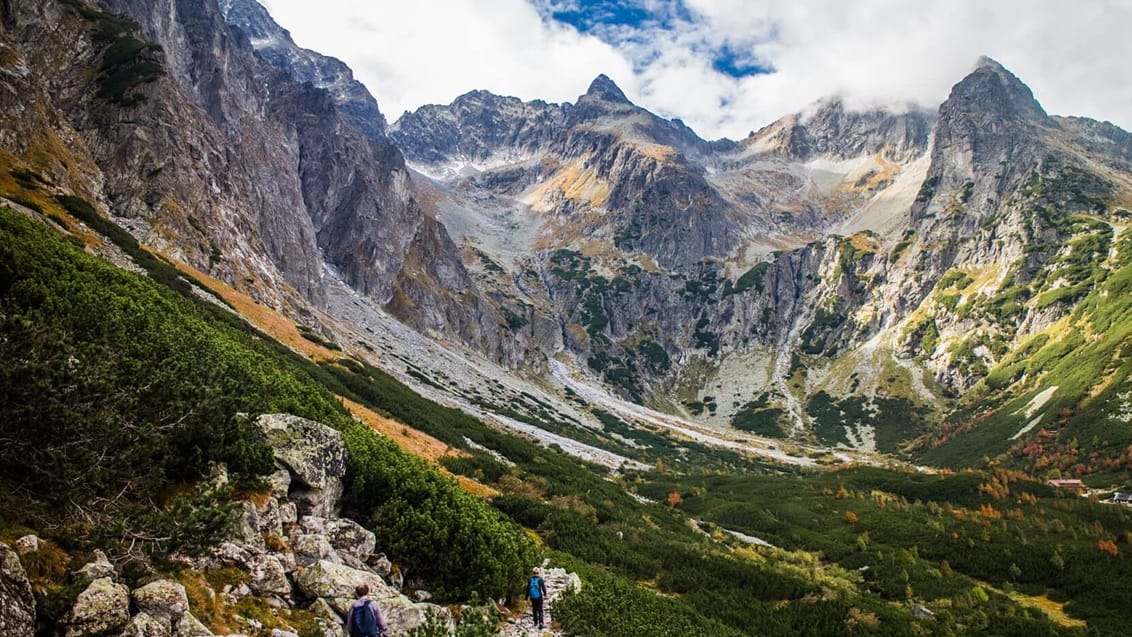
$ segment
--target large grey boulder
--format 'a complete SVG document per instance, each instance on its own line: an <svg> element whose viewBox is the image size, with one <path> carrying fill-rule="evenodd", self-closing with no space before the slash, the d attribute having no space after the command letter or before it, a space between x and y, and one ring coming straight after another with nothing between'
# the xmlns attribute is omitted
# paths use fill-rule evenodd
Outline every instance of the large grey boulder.
<svg viewBox="0 0 1132 637"><path fill-rule="evenodd" d="M173 633L174 637L213 637L213 633L198 620L193 616L191 612L186 612L175 626Z"/></svg>
<svg viewBox="0 0 1132 637"><path fill-rule="evenodd" d="M225 542L213 550L212 558L205 566L207 571L227 567L234 567L249 574L249 587L255 594L285 596L291 594L291 584L287 577L287 571L278 557L263 552L257 549L243 546L230 542Z"/></svg>
<svg viewBox="0 0 1132 637"><path fill-rule="evenodd" d="M336 518L331 519L314 516L309 516L300 519L300 526L306 533L325 536L333 548L341 555L348 555L354 558L356 562L365 563L373 553L376 543L374 534L353 520Z"/></svg>
<svg viewBox="0 0 1132 637"><path fill-rule="evenodd" d="M171 637L171 624L167 621L158 619L144 612L141 612L132 618L120 635L119 637Z"/></svg>
<svg viewBox="0 0 1132 637"><path fill-rule="evenodd" d="M129 593L126 586L114 583L110 578L95 579L78 597L73 607L63 621L64 637L88 637L121 632L130 620L129 609Z"/></svg>
<svg viewBox="0 0 1132 637"><path fill-rule="evenodd" d="M300 534L292 537L292 548L298 565L304 567L312 566L318 562L323 560L335 563L341 563L339 556L325 535L317 534Z"/></svg>
<svg viewBox="0 0 1132 637"><path fill-rule="evenodd" d="M175 625L189 609L189 603L184 585L170 580L157 580L137 589L132 592L133 601L139 611L159 620L163 620L170 625Z"/></svg>
<svg viewBox="0 0 1132 637"><path fill-rule="evenodd" d="M299 514L333 518L337 513L343 489L341 478L345 475L347 455L344 442L337 431L323 424L290 414L265 414L256 419L255 424L267 444L272 448L276 461L289 470L292 480L288 496L297 504Z"/></svg>
<svg viewBox="0 0 1132 637"><path fill-rule="evenodd" d="M451 617L446 609L430 604L415 603L388 585L374 573L323 560L301 571L296 582L298 588L307 596L322 599L337 615L344 616L354 600L354 588L361 583L369 586L371 598L377 601L393 634L402 634L424 623L430 612L439 613L446 617Z"/></svg>
<svg viewBox="0 0 1132 637"><path fill-rule="evenodd" d="M0 542L0 634L4 637L33 637L36 625L35 602L32 588L16 552L4 544Z"/></svg>

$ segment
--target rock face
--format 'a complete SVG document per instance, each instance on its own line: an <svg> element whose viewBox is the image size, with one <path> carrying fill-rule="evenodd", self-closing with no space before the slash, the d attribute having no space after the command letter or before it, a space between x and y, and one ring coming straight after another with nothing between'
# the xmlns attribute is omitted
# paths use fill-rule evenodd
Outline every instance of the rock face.
<svg viewBox="0 0 1132 637"><path fill-rule="evenodd" d="M15 637L31 637L35 632L36 625L35 602L33 592L17 553L5 544L0 543L0 634Z"/></svg>

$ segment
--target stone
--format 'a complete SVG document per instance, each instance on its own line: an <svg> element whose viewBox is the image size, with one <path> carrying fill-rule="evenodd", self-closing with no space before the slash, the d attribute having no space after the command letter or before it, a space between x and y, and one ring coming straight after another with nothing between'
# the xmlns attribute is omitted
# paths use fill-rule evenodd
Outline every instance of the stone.
<svg viewBox="0 0 1132 637"><path fill-rule="evenodd" d="M271 637L298 637L300 636L296 633L275 628L271 632Z"/></svg>
<svg viewBox="0 0 1132 637"><path fill-rule="evenodd" d="M5 544L0 543L0 635L7 637L33 637L36 626L36 608L32 588L16 552Z"/></svg>
<svg viewBox="0 0 1132 637"><path fill-rule="evenodd" d="M82 578L89 582L105 578L115 578L117 574L115 568L109 561L105 553L96 549L94 552L95 557L93 562L88 563L78 570L78 575Z"/></svg>
<svg viewBox="0 0 1132 637"><path fill-rule="evenodd" d="M63 620L64 632L65 637L86 637L121 632L130 620L129 609L129 592L126 586L114 583L109 577L95 579L78 596L73 607Z"/></svg>
<svg viewBox="0 0 1132 637"><path fill-rule="evenodd" d="M322 622L332 622L342 626L342 618L323 598L316 598L314 602L309 605L306 610L318 620Z"/></svg>
<svg viewBox="0 0 1132 637"><path fill-rule="evenodd" d="M184 613L189 610L189 603L184 585L170 580L157 580L133 591L131 595L135 605L140 611L154 618L167 621L171 625L176 624Z"/></svg>
<svg viewBox="0 0 1132 637"><path fill-rule="evenodd" d="M276 556L254 548L242 546L231 542L225 542L213 550L212 558L206 565L206 570L214 570L226 567L233 567L245 572L249 575L248 585L253 593L264 595L290 595L291 585L287 577L287 570Z"/></svg>
<svg viewBox="0 0 1132 637"><path fill-rule="evenodd" d="M280 514L280 505L278 500L274 497L268 497L263 505L255 507L257 522L257 529L261 537L263 534L279 536L283 536L283 525Z"/></svg>
<svg viewBox="0 0 1132 637"><path fill-rule="evenodd" d="M301 534L294 537L292 541L292 549L298 565L305 567L311 566L320 561L324 560L336 563L342 562L337 553L325 535L315 534Z"/></svg>
<svg viewBox="0 0 1132 637"><path fill-rule="evenodd" d="M270 488L273 497L279 499L283 499L288 496L290 487L292 482L290 472L284 467L280 466L278 470L269 475L265 479Z"/></svg>
<svg viewBox="0 0 1132 637"><path fill-rule="evenodd" d="M226 603L233 605L237 604L241 600L246 597L252 595L252 591L246 583L240 583L237 585L225 585L223 590L222 595Z"/></svg>
<svg viewBox="0 0 1132 637"><path fill-rule="evenodd" d="M298 519L298 514L297 505L292 502L280 503L279 510L280 523L285 526L297 523Z"/></svg>
<svg viewBox="0 0 1132 637"><path fill-rule="evenodd" d="M278 595L289 596L293 590L290 581L287 577L286 570L276 557L266 554L253 554L247 565L246 569L250 577L249 586L253 592L259 595Z"/></svg>
<svg viewBox="0 0 1132 637"><path fill-rule="evenodd" d="M369 585L371 597L381 603L385 600L398 596L397 591L386 585L382 579L374 573L356 569L324 560L320 560L311 566L301 570L296 579L297 588L307 597L324 599L339 614L344 616L354 599L354 590L357 585L364 584Z"/></svg>
<svg viewBox="0 0 1132 637"><path fill-rule="evenodd" d="M404 596L398 596L392 598L377 600L392 634L403 634L425 623L430 613L439 614L452 624L452 617L448 609L436 605L414 603Z"/></svg>
<svg viewBox="0 0 1132 637"><path fill-rule="evenodd" d="M288 469L293 481L289 488L289 496L296 504L300 514L331 517L337 514L343 489L341 479L345 475L346 459L345 444L337 431L321 423L288 414L265 414L256 419L255 423L264 440L272 449L276 460Z"/></svg>
<svg viewBox="0 0 1132 637"><path fill-rule="evenodd" d="M392 571L392 563L383 552L371 556L366 562L369 568L375 572L388 580Z"/></svg>
<svg viewBox="0 0 1132 637"><path fill-rule="evenodd" d="M363 563L372 555L376 545L375 535L367 529L353 520L341 518L326 519L314 516L303 517L300 523L301 527L309 533L324 535L336 551L341 555L348 554Z"/></svg>
<svg viewBox="0 0 1132 637"><path fill-rule="evenodd" d="M260 550L264 550L265 546L259 526L259 519L256 507L252 502L246 500L241 502L233 518L233 522L230 532L230 538L240 544Z"/></svg>
<svg viewBox="0 0 1132 637"><path fill-rule="evenodd" d="M212 637L213 633L198 620L193 615L191 612L185 612L175 627L173 633L174 637Z"/></svg>
<svg viewBox="0 0 1132 637"><path fill-rule="evenodd" d="M22 556L39 551L39 536L33 535L26 535L18 539L14 542L13 547L17 553Z"/></svg>
<svg viewBox="0 0 1132 637"><path fill-rule="evenodd" d="M141 612L131 618L119 637L171 637L171 624L166 620L160 620L144 612Z"/></svg>

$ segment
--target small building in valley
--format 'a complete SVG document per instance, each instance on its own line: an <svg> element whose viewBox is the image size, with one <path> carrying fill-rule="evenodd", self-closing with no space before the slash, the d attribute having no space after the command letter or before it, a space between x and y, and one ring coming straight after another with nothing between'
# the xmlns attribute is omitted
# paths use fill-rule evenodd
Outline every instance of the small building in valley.
<svg viewBox="0 0 1132 637"><path fill-rule="evenodd" d="M1047 485L1051 486L1055 488L1079 494L1084 492L1088 489L1080 479L1052 479L1047 481Z"/></svg>

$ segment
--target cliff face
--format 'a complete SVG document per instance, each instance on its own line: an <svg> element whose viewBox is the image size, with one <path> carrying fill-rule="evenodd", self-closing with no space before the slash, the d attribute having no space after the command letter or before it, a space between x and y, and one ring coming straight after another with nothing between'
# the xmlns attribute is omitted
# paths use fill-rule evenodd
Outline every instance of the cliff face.
<svg viewBox="0 0 1132 637"><path fill-rule="evenodd" d="M463 291L473 287L443 226L430 219L418 203L400 153L384 135L385 124L376 103L341 62L299 49L255 2L139 2L120 0L97 7L74 2L10 3L3 36L15 64L35 71L18 79L33 88L22 107L44 114L45 121L13 122L6 148L22 156L43 131L56 131L57 142L82 140L65 152L83 165L82 187L147 243L299 317L325 304L324 261L351 285L381 305L410 289L415 302L390 305L406 323L446 336L461 338L507 363L509 348L498 333L499 320L490 304L463 299ZM113 95L102 89L121 80L128 87ZM431 249L429 254L410 255L412 249ZM449 324L437 317L459 317ZM225 23L226 17L247 33Z"/></svg>

